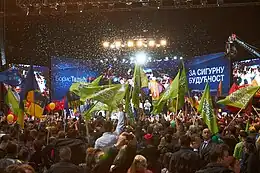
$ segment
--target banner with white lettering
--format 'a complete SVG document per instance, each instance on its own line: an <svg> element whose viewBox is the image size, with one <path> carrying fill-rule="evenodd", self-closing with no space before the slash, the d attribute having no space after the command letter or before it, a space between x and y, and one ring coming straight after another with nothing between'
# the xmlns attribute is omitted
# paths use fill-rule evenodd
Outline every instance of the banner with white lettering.
<svg viewBox="0 0 260 173"><path fill-rule="evenodd" d="M222 53L218 53L195 57L191 60L186 63L187 70L188 70L187 74L189 87L192 91L193 92L202 92L207 82L209 82L212 95L216 95L220 81L222 81L222 92L223 94L227 94L229 89L230 83L230 61L226 56L225 58L225 54L221 52Z"/></svg>
<svg viewBox="0 0 260 173"><path fill-rule="evenodd" d="M97 67L94 67L92 62L91 64L87 59L77 59L62 57L53 57L52 60L51 75L52 73L52 99L57 100L61 100L66 94L69 90L70 87L72 83L77 82L90 82L92 81L98 76Z"/></svg>

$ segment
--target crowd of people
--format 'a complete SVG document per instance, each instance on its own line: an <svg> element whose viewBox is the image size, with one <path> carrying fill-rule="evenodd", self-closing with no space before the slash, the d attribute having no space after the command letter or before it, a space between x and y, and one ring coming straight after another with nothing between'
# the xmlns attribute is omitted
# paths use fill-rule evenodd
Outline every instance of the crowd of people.
<svg viewBox="0 0 260 173"><path fill-rule="evenodd" d="M260 143L258 131L260 130L260 122L257 116L248 116L243 114L237 118L228 126L233 117L228 115L224 117L218 117L218 121L219 133L213 135L201 118L193 113L190 113L188 117L181 113L177 115L173 114L161 115L156 118L150 115L137 116L134 122L129 120L124 112L122 104L117 114L117 119L112 121L101 116L91 120L86 124L81 116L77 119L68 119L64 121L59 117L50 123L46 120L40 121L27 119L23 130L16 124L9 125L5 116L2 117L0 125L1 134L0 155L0 173L260 173L260 154L259 149ZM250 128L245 127L250 123Z"/></svg>

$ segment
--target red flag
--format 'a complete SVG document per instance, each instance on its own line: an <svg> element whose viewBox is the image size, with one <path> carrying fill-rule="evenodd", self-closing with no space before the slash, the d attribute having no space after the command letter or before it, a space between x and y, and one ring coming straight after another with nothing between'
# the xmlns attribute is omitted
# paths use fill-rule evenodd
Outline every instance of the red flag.
<svg viewBox="0 0 260 173"><path fill-rule="evenodd" d="M53 101L54 104L55 102L55 106L54 111L59 111L64 109L65 105L65 99L64 97L61 101L59 100ZM47 105L46 108L49 112L51 111L49 107L49 105Z"/></svg>

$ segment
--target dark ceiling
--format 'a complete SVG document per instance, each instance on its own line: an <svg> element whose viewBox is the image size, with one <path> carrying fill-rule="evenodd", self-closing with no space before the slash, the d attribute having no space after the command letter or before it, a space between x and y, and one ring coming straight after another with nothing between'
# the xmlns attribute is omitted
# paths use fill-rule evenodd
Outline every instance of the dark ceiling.
<svg viewBox="0 0 260 173"><path fill-rule="evenodd" d="M158 51L154 52L154 58L159 58L165 56L172 56L177 55L187 58L210 53L224 51L227 38L233 33L235 33L246 42L260 48L260 6L246 6L248 7L224 8L188 9L170 10L154 10L123 12L89 12L52 16L25 16L23 15L9 16L5 18L5 40L6 54L8 62L23 63L33 63L41 65L49 65L51 56L63 56L75 58L100 59L106 57L110 58L123 56L127 52L117 52L105 51L101 44L103 40L123 38L127 39L131 37L140 35L155 38L166 38L169 42L168 48L163 51ZM237 46L239 58L247 58L252 56L245 52L241 47Z"/></svg>

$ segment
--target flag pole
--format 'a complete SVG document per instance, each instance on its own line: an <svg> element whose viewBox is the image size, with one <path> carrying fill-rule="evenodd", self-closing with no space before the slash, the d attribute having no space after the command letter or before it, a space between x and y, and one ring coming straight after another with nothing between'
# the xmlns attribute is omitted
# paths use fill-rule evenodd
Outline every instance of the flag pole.
<svg viewBox="0 0 260 173"><path fill-rule="evenodd" d="M259 113L256 108L252 105L253 109L254 109L258 116L258 118L260 114Z"/></svg>
<svg viewBox="0 0 260 173"><path fill-rule="evenodd" d="M237 114L236 115L226 127L225 129L229 129L228 128L231 124L238 116L240 113L244 108L245 107L241 108Z"/></svg>

